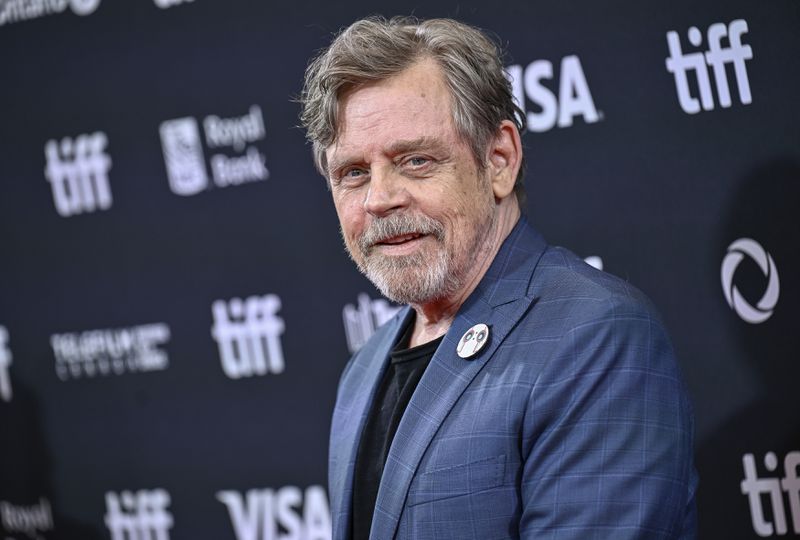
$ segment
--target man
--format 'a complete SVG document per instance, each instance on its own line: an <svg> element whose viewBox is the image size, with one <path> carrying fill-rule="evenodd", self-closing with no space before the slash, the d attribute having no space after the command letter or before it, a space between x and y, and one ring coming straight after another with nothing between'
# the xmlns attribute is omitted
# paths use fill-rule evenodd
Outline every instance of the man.
<svg viewBox="0 0 800 540"><path fill-rule="evenodd" d="M369 18L347 27L309 66L302 98L303 118L319 170L328 179L346 248L361 271L390 299L410 305L380 329L351 360L341 378L332 424L329 478L334 538L498 539L503 538L694 538L695 522L691 408L666 333L644 297L626 283L593 269L565 249L549 247L522 216L522 161L519 120L497 47L477 29L454 21Z"/></svg>

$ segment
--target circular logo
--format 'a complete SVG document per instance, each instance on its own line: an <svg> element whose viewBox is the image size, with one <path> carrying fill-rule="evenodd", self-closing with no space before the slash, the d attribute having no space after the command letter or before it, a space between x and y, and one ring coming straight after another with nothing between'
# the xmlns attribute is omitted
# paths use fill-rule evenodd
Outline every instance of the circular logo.
<svg viewBox="0 0 800 540"><path fill-rule="evenodd" d="M89 15L96 10L100 3L100 0L70 0L70 6L73 12L74 13L81 16Z"/></svg>
<svg viewBox="0 0 800 540"><path fill-rule="evenodd" d="M754 324L761 323L769 319L778 300L780 287L778 272L771 255L765 251L761 245L749 238L741 238L730 245L721 267L721 279L724 295L729 305L744 321ZM754 308L747 302L733 283L733 279L736 269L746 255L750 257L759 267L768 280L768 284L765 292Z"/></svg>

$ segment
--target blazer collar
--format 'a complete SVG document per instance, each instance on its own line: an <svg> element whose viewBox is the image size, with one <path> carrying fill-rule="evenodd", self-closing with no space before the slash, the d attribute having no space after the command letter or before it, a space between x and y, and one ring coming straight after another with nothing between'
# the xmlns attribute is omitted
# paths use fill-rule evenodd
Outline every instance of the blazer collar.
<svg viewBox="0 0 800 540"><path fill-rule="evenodd" d="M465 389L493 355L510 331L536 300L528 291L536 264L546 248L543 238L529 225L523 216L504 242L490 267L476 289L462 306L420 381L402 418L390 449L379 489L370 537L384 539L394 538L412 479L426 450L435 434ZM479 323L484 323L490 326L489 341L476 357L466 360L457 356L456 347L462 336L470 327ZM392 338L392 344L403 325L397 325ZM385 364L385 355L374 359L376 364Z"/></svg>
<svg viewBox="0 0 800 540"><path fill-rule="evenodd" d="M413 312L407 305L388 323L382 336L370 341L357 353L348 369L354 372L347 379L347 385L340 388L333 420L330 452L330 475L331 509L334 519L333 538L349 538L352 513L352 493L355 463L360 439L370 411L374 397L387 365L390 351Z"/></svg>

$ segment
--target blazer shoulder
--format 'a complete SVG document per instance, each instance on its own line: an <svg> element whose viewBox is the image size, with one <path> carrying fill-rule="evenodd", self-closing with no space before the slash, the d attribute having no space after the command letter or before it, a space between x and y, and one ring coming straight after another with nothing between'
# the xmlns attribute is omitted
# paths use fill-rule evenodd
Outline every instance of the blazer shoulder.
<svg viewBox="0 0 800 540"><path fill-rule="evenodd" d="M661 322L660 315L651 300L639 289L623 279L592 267L572 252L562 247L548 247L538 265L531 281L531 292L539 298L538 304L551 304L555 307L568 311L569 315L582 319L596 317L612 311L633 316L645 316Z"/></svg>

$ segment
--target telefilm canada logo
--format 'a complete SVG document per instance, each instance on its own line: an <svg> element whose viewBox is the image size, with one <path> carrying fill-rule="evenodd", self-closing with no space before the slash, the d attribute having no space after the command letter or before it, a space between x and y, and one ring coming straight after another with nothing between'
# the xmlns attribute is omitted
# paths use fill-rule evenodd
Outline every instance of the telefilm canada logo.
<svg viewBox="0 0 800 540"><path fill-rule="evenodd" d="M685 113L691 114L712 110L716 107L708 68L711 68L719 106L723 108L731 108L732 102L727 67L732 64L740 103L744 105L750 104L752 99L746 65L746 61L754 58L751 46L742 43L742 36L748 32L748 23L742 19L736 19L729 24L719 23L712 24L707 31L708 50L686 53L682 49L680 35L675 31L668 31L666 35L669 53L666 63L667 70L674 75L679 104ZM692 26L687 31L688 42L697 49L703 45L703 33L696 27ZM694 78L700 99L693 95L690 86L690 74L694 74ZM726 38L727 45L722 44Z"/></svg>
<svg viewBox="0 0 800 540"><path fill-rule="evenodd" d="M251 489L244 493L232 490L219 491L215 497L226 506L233 527L236 540L273 540L279 538L285 540L330 540L332 527L329 505L325 489L318 485L312 485L303 490L296 486L286 486L276 489Z"/></svg>
<svg viewBox="0 0 800 540"><path fill-rule="evenodd" d="M171 496L166 490L158 488L153 490L123 491L119 493L109 492L105 493L106 505L105 523L111 535L111 540L170 540L169 532L174 523L173 517L168 509L171 503Z"/></svg>
<svg viewBox="0 0 800 540"><path fill-rule="evenodd" d="M100 4L100 0L5 0L0 3L0 26L62 13L69 8L75 15L84 16L92 14Z"/></svg>
<svg viewBox="0 0 800 540"><path fill-rule="evenodd" d="M798 475L798 466L800 466L800 450L787 453L783 461L783 477L759 477L754 454L745 454L742 459L745 478L741 482L741 493L747 496L751 512L752 525L755 532L762 537L777 535L786 535L788 531L787 516L783 495L787 494L794 535L800 535L800 479ZM772 474L778 471L779 459L774 452L766 452L763 461L766 470ZM765 515L764 508L764 495L768 498L770 511Z"/></svg>
<svg viewBox="0 0 800 540"><path fill-rule="evenodd" d="M82 134L75 137L65 137L60 140L49 140L45 145L45 155L46 159L45 176L51 187L55 208L58 214L63 217L109 209L113 203L108 174L112 164L111 157L105 152L109 140L103 131L89 134Z"/></svg>
<svg viewBox="0 0 800 540"><path fill-rule="evenodd" d="M261 296L251 296L244 299L217 300L212 303L213 326L210 333L218 345L222 368L226 376L233 379L283 373L285 366L281 338L285 328L284 320L277 315L282 306L280 298L272 293Z"/></svg>
<svg viewBox="0 0 800 540"><path fill-rule="evenodd" d="M55 359L55 371L60 380L65 381L84 377L91 378L98 376L121 375L125 373L132 373L165 370L169 364L168 354L160 348L168 343L171 334L169 326L165 323L155 323L123 328L90 330L82 332L61 333L52 335L50 340Z"/></svg>
<svg viewBox="0 0 800 540"><path fill-rule="evenodd" d="M762 323L770 318L779 299L780 285L778 271L772 256L755 240L748 238L741 238L730 244L721 266L721 280L724 296L729 306L745 321L752 324ZM766 288L761 298L754 307L743 296L734 282L736 270L746 257L750 259L756 263L767 280Z"/></svg>
<svg viewBox="0 0 800 540"><path fill-rule="evenodd" d="M159 130L170 189L173 193L183 196L195 195L215 186L220 188L267 180L269 176L265 155L253 144L266 138L262 110L254 104L244 116L223 118L213 115L206 116L202 122L203 132L206 148L215 152L210 156L207 169L200 127L194 116L168 120L162 123ZM211 172L210 179L208 173L209 167Z"/></svg>
<svg viewBox="0 0 800 540"><path fill-rule="evenodd" d="M511 83L514 99L525 114L527 129L532 132L545 132L556 126L563 128L572 126L575 119L580 116L586 124L596 123L603 119L602 112L597 110L579 58L575 55L568 55L560 61L558 78L554 80L554 64L547 60L537 60L528 64L524 69L522 65L511 65L506 68L506 73ZM528 110L526 99L534 104L536 110ZM552 88L557 87L557 94Z"/></svg>

